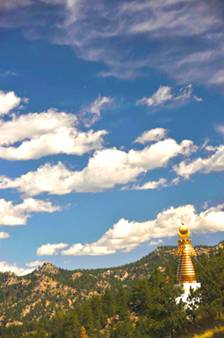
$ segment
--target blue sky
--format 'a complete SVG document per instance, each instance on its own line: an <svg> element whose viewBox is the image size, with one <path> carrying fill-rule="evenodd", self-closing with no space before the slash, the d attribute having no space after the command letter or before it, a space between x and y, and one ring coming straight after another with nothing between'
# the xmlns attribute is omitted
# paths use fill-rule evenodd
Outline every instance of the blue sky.
<svg viewBox="0 0 224 338"><path fill-rule="evenodd" d="M142 257L158 245L175 244L177 240L177 230L182 221L190 226L194 244L214 244L223 240L224 216L223 174L224 168L224 130L223 105L224 81L223 6L222 1L209 2L188 0L142 1L111 1L95 0L90 4L84 0L10 0L0 4L0 195L0 271L10 270L20 274L27 273L43 261L50 261L65 268L87 268L120 265Z"/></svg>

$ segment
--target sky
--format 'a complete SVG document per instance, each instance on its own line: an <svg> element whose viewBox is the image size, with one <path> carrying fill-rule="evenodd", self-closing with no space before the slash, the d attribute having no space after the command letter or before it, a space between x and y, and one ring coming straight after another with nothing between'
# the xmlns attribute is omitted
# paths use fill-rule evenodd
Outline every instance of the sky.
<svg viewBox="0 0 224 338"><path fill-rule="evenodd" d="M0 271L12 271L19 275L27 274L47 260L66 269L107 267L120 265L137 260L160 245L176 245L178 228L183 221L190 228L193 244L214 245L223 240L224 226L224 194L223 190L224 152L224 5L222 0L160 0L154 1L116 0L0 0L0 232Z"/></svg>

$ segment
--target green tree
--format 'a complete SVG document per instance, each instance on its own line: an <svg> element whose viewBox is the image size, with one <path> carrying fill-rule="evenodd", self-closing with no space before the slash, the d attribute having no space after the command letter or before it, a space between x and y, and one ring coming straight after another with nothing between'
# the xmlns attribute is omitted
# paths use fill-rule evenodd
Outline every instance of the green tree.
<svg viewBox="0 0 224 338"><path fill-rule="evenodd" d="M166 275L156 270L152 275L149 281L145 280L140 281L134 288L132 303L137 314L140 314L140 319L137 326L143 335L161 338L170 337L180 329L186 320L186 315L182 304L176 304L176 300L179 290L172 285Z"/></svg>
<svg viewBox="0 0 224 338"><path fill-rule="evenodd" d="M119 321L114 327L111 333L110 337L113 338L132 338L136 337L134 331L135 331L131 322L129 321Z"/></svg>

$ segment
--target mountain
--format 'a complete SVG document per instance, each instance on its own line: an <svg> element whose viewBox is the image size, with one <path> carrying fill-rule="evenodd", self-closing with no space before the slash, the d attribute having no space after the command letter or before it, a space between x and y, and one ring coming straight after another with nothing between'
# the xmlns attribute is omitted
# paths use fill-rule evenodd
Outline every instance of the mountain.
<svg viewBox="0 0 224 338"><path fill-rule="evenodd" d="M113 268L101 269L76 270L72 271L62 269L57 267L50 263L45 263L39 268L30 274L22 277L19 277L12 273L0 273L0 325L8 327L21 325L26 321L32 321L42 319L51 319L58 310L63 311L67 311L73 308L77 302L91 297L95 295L100 295L104 293L106 289L114 289L121 285L126 287L135 280L140 278L149 277L153 270L158 269L161 271L170 270L175 277L177 258L175 255L176 247L168 246L158 247L158 248L137 262ZM198 255L198 259L205 255L207 256L216 252L220 249L224 247L224 241L215 246L199 246L195 248Z"/></svg>

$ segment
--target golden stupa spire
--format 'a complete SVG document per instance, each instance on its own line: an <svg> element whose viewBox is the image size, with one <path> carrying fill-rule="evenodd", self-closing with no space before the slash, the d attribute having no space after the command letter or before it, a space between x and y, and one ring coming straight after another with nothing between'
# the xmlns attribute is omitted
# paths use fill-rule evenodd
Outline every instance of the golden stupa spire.
<svg viewBox="0 0 224 338"><path fill-rule="evenodd" d="M177 276L178 282L182 284L185 283L196 283L196 275L194 267L192 260L192 256L196 256L196 253L193 247L189 238L190 234L188 227L183 224L182 224L179 229L178 234L180 238L178 241L178 245L177 254L179 256L179 260L177 272Z"/></svg>

